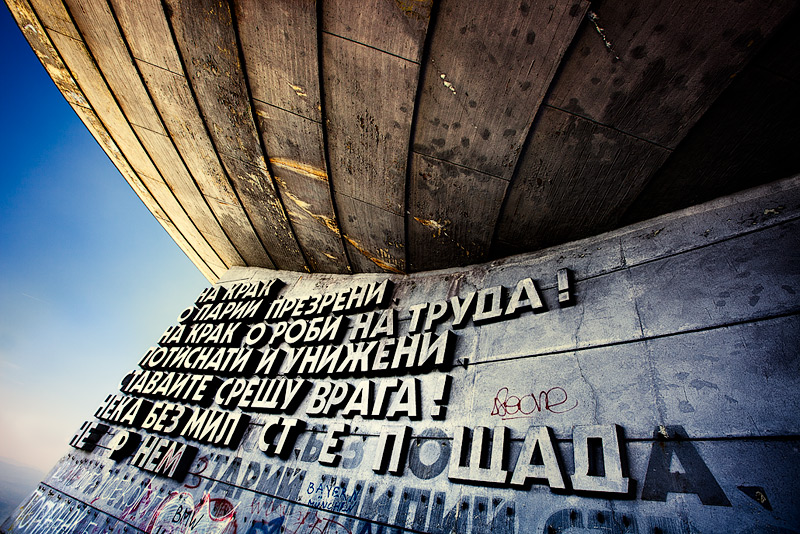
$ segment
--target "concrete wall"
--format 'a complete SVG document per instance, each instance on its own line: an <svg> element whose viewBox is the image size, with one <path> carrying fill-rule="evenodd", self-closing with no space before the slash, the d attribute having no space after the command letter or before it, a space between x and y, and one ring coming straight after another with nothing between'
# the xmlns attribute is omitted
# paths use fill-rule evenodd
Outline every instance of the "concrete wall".
<svg viewBox="0 0 800 534"><path fill-rule="evenodd" d="M278 300L352 289L360 284L394 281L392 299L374 308L376 318L389 309L397 310L396 332L375 341L388 355L411 328L411 309L426 304L464 302L473 291L477 300L503 285L502 313L509 307L516 287L526 287L518 314L456 328L451 314L432 326L433 336L451 336L453 352L431 370L410 368L361 373L346 369L338 376L294 376L288 360L253 380L306 380L312 389L326 382L345 394L372 392L372 398L356 412L375 409L377 391L388 386L389 410L399 417L342 417L345 404L328 415L314 416L314 389L304 392L294 413L252 413L243 436L226 448L162 433L163 438L198 448L181 481L158 474L158 451L147 464L141 451L151 434L140 419L132 427L88 418L109 428L83 434L33 495L2 527L3 532L302 533L420 532L579 533L796 532L800 519L798 430L800 327L800 179L791 179L591 239L471 268L403 276L363 275L354 277L233 268L220 283L224 287L278 278L286 284L277 295ZM287 455L281 459L268 444L279 445L278 417L307 424L301 432L287 436ZM144 442L117 462L109 457L126 431L140 435ZM572 305L559 306L558 271L567 268ZM253 362L288 345L261 346L252 330ZM163 344L188 345L172 329ZM343 312L353 326L363 312ZM533 312L538 291L544 306ZM345 336L343 354L354 350ZM280 321L266 320L275 333Z"/></svg>

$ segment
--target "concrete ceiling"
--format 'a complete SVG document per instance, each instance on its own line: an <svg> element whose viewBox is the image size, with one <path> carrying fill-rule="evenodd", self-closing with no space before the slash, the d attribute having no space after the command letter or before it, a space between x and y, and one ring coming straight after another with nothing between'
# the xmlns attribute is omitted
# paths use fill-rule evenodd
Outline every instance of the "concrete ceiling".
<svg viewBox="0 0 800 534"><path fill-rule="evenodd" d="M208 279L214 282L228 267L241 265L315 272L409 272L463 265L538 249L587 236L800 172L800 25L796 1L567 0L505 2L380 0L271 1L253 0L5 0L23 32L61 92L151 212Z"/></svg>

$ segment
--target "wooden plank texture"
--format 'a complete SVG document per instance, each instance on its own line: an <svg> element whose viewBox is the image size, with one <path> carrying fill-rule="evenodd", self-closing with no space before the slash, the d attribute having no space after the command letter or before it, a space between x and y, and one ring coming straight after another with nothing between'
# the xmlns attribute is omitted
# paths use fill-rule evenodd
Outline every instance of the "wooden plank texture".
<svg viewBox="0 0 800 534"><path fill-rule="evenodd" d="M670 153L662 147L673 148L739 70L788 11L788 5L771 4L762 8L754 2L738 4L729 10L710 5L684 6L680 4L642 2L634 5L627 2L605 3L592 13L566 58L541 111L500 221L496 253L547 246L565 240L589 236L614 227ZM652 145L622 135L620 131L653 141Z"/></svg>
<svg viewBox="0 0 800 534"><path fill-rule="evenodd" d="M236 14L246 70L251 89L256 120L264 147L269 157L269 166L298 241L313 272L349 272L349 267L336 220L325 160L319 91L316 6L307 1L288 4L247 1L236 3Z"/></svg>
<svg viewBox="0 0 800 534"><path fill-rule="evenodd" d="M171 139L214 214L247 265L274 266L259 239L221 164L198 111L187 82L183 76L143 61L137 61L138 68L146 82L149 92L165 123Z"/></svg>
<svg viewBox="0 0 800 534"><path fill-rule="evenodd" d="M143 180L150 179L145 185L149 190L151 185L164 184L163 179L132 129L99 71L83 41L79 41L65 36L57 32L50 32L50 37L84 93L87 97L98 117L118 146L133 169ZM151 192L158 203L179 230L216 273L224 272L228 267L214 250L189 217L168 187L159 187Z"/></svg>
<svg viewBox="0 0 800 534"><path fill-rule="evenodd" d="M70 12L80 33L80 37L86 44L111 90L129 122L157 133L165 134L164 127L147 94L126 47L109 6L105 0L65 0L65 6Z"/></svg>
<svg viewBox="0 0 800 534"><path fill-rule="evenodd" d="M518 177L510 186L505 208L498 223L498 239L507 250L533 250L558 243L589 236L611 229L643 187L645 179L663 164L670 151L572 115L543 106L520 168Z"/></svg>
<svg viewBox="0 0 800 534"><path fill-rule="evenodd" d="M244 265L244 260L218 221L187 169L170 138L145 128L134 126L137 135L152 158L166 184L173 193L191 219L211 246L228 267L236 265Z"/></svg>
<svg viewBox="0 0 800 534"><path fill-rule="evenodd" d="M146 176L158 181L161 177L128 123L100 73L97 66L82 40L77 40L59 32L48 29L48 36L73 75L82 93L88 95L88 99L99 120L134 171L141 176ZM221 274L227 267L197 229L169 189L159 188L155 191L151 191L155 200L185 239L192 243L192 247L203 259L215 275ZM62 28L70 18L63 4L60 12L54 4L49 11L51 18L60 20L59 24Z"/></svg>
<svg viewBox="0 0 800 534"><path fill-rule="evenodd" d="M488 9L482 4L461 0L446 0L441 3L438 19L431 38L430 55L427 59L414 138L413 151L506 179L510 179L532 121L563 55L582 19L588 3L576 0L555 1L548 8L508 2L497 4Z"/></svg>
<svg viewBox="0 0 800 534"><path fill-rule="evenodd" d="M130 2L112 0L113 9L128 44L137 61L137 66L175 146L215 216L246 264L274 268L274 264L264 248L221 163L196 104L184 74L180 58L174 44L160 1L156 0L143 0L136 3L136 10Z"/></svg>
<svg viewBox="0 0 800 534"><path fill-rule="evenodd" d="M124 0L110 0L110 4L122 28L133 56L137 59L162 68L178 74L184 73L181 61L170 34L169 26L164 14L160 0L137 0L137 2L128 2Z"/></svg>
<svg viewBox="0 0 800 534"><path fill-rule="evenodd" d="M265 2L258 0L237 0L235 4L237 23L253 98L321 123L321 108L318 67L317 12L315 2L308 0L296 0L277 2Z"/></svg>
<svg viewBox="0 0 800 534"><path fill-rule="evenodd" d="M376 267L393 272L405 271L405 238L404 219L406 195L406 168L419 65L408 60L324 32L322 36L324 93L330 162L330 172L340 224L354 272L374 272ZM362 32L368 37L371 32L361 27Z"/></svg>
<svg viewBox="0 0 800 534"><path fill-rule="evenodd" d="M409 203L409 235L408 252L409 270L420 271L483 262L490 246L493 231L508 184L505 180L442 161L415 154L412 159L411 189Z"/></svg>
<svg viewBox="0 0 800 534"><path fill-rule="evenodd" d="M141 179L130 166L93 111L89 109L73 105L73 108L96 140L143 203L181 249L204 276L212 283L216 282L225 271L216 271L209 266L183 234L175 225L150 192L144 185Z"/></svg>
<svg viewBox="0 0 800 534"><path fill-rule="evenodd" d="M30 4L23 0L14 0L7 3L12 14L47 71L70 105L137 195L165 229L170 236L207 279L213 283L217 281L222 272L216 272L206 264L183 235L176 227L142 183L140 179L130 166L83 94L53 45Z"/></svg>
<svg viewBox="0 0 800 534"><path fill-rule="evenodd" d="M65 9L62 2L55 2L48 0L30 0L30 6L35 12L42 25L63 35L77 39L81 39L81 35L75 26L70 15Z"/></svg>
<svg viewBox="0 0 800 534"><path fill-rule="evenodd" d="M313 272L345 273L350 271L333 205L324 154L322 124L254 100L257 117L265 147L270 155L270 166L274 175L299 242Z"/></svg>
<svg viewBox="0 0 800 534"><path fill-rule="evenodd" d="M793 144L800 133L800 108L794 95L800 88L800 9L795 1L743 0L730 4L647 0L560 0L543 4L524 1L486 6L461 0L366 0L357 6L346 0L228 0L6 0L16 20L55 83L145 203L207 277L214 278L234 264L335 273L367 271L405 272L462 265L581 238L798 172L800 161Z"/></svg>
<svg viewBox="0 0 800 534"><path fill-rule="evenodd" d="M396 2L386 2L382 0L368 0L360 2L355 10L353 3L347 0L323 0L322 5L322 28L325 32L367 45L382 51L420 63L423 45L428 29L433 0L403 0Z"/></svg>
<svg viewBox="0 0 800 534"><path fill-rule="evenodd" d="M12 15L48 74L71 106L80 106L86 108L90 108L89 104L79 87L59 56L51 41L47 36L39 18L27 0L8 0L7 5Z"/></svg>
<svg viewBox="0 0 800 534"><path fill-rule="evenodd" d="M341 0L329 0L321 6L322 42L322 74L328 139L329 173L339 217L339 222L354 272L374 272L378 270L403 273L406 269L405 246L406 174L412 124L419 73L419 58L428 29L431 2L369 2L363 9L353 10L351 3Z"/></svg>
<svg viewBox="0 0 800 534"><path fill-rule="evenodd" d="M404 214L405 198L406 166L411 123L419 66L414 63L338 37L322 34L323 56L324 96L327 113L330 163L330 175L337 195L346 195L399 215Z"/></svg>
<svg viewBox="0 0 800 534"><path fill-rule="evenodd" d="M546 102L550 104L673 149L718 95L751 58L793 6L793 2L749 0L731 3L642 0L613 0L593 7L594 22L585 24L568 56Z"/></svg>
<svg viewBox="0 0 800 534"><path fill-rule="evenodd" d="M680 146L652 178L625 215L622 224L640 220L788 176L800 170L800 153L796 148L800 133L800 87L800 16L795 16L793 21L781 29L775 40L769 44L720 96L683 140Z"/></svg>
<svg viewBox="0 0 800 534"><path fill-rule="evenodd" d="M337 200L340 215L345 213L340 220L342 235L349 253L352 268L355 273L384 272L405 273L405 262L404 240L405 236L404 218L364 202L345 196L339 196Z"/></svg>
<svg viewBox="0 0 800 534"><path fill-rule="evenodd" d="M278 269L305 270L307 266L268 170L253 116L231 13L228 5L209 1L200 3L176 0L166 3L168 19L185 66L187 77L198 99L198 106L210 130L211 137L232 182L260 238Z"/></svg>
<svg viewBox="0 0 800 534"><path fill-rule="evenodd" d="M491 240L506 190L507 182L512 176L530 127L546 91L588 5L584 2L563 1L542 9L525 4L505 3L488 10L478 4L454 0L443 2L431 40L431 52L426 64L415 131L409 183L411 201L408 214L410 267L415 270L467 264L484 259L490 250ZM417 154L424 154L437 159L423 158ZM446 221L450 228L439 228Z"/></svg>
<svg viewBox="0 0 800 534"><path fill-rule="evenodd" d="M800 93L800 84L760 69L758 71L741 74L736 84L727 89L683 140L679 151L675 151L653 177L625 214L623 224L640 220L686 207L723 195L786 177L800 169L800 154L797 150L797 141L800 137L800 102L795 96ZM759 96L768 93L774 97L766 99ZM774 136L774 131L781 131L782 135Z"/></svg>
<svg viewBox="0 0 800 534"><path fill-rule="evenodd" d="M244 261L223 230L201 194L170 139L166 135L163 125L129 53L110 8L106 0L68 0L67 5L82 35L109 87L140 141L177 200L212 248L227 266L243 265Z"/></svg>

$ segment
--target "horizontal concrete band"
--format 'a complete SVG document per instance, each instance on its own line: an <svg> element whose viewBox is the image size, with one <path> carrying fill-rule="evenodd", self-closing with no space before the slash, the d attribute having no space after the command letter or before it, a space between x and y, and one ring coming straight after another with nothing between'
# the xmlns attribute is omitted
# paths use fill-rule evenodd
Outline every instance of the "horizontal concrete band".
<svg viewBox="0 0 800 534"><path fill-rule="evenodd" d="M229 358L251 351L263 372L202 379L231 398L207 397L209 414L228 413L230 449L202 436L204 406L146 395L131 381L125 385L131 396L152 404L154 411L127 427L105 413L75 437L75 449L58 464L37 491L3 527L6 532L94 531L193 532L212 527L221 532L490 532L791 532L798 522L798 425L800 245L800 180L791 179L591 239L483 265L410 275L317 275L234 267L224 275L219 287L279 279L284 282L267 322L274 345L249 344L261 330L220 326L243 349ZM267 383L308 384L295 409L273 414L238 410L237 403ZM327 293L348 323L343 335L316 345L303 341L314 316L303 316L303 306ZM452 353L432 351L429 361L390 366L397 347L414 339L452 339ZM291 358L342 346L335 373L303 374ZM184 445L197 451L184 476L175 481L159 462L168 446L173 452ZM359 292L389 279L394 283L386 301L372 310L358 309ZM195 429L180 434L152 433L173 423L157 415L170 409L195 416ZM141 434L143 442L129 457L113 460L125 432ZM277 451L283 426L296 419L306 424L280 455ZM168 349L190 341L176 325L161 340ZM200 312L191 316L214 328L212 307ZM269 369L269 355L283 350L284 360ZM256 294L261 286L238 286L237 295ZM235 396L230 392L253 382L252 392ZM93 451L84 446L94 431L98 442ZM204 362L220 349L210 342ZM242 420L241 438L233 429ZM219 292L203 296L213 303Z"/></svg>

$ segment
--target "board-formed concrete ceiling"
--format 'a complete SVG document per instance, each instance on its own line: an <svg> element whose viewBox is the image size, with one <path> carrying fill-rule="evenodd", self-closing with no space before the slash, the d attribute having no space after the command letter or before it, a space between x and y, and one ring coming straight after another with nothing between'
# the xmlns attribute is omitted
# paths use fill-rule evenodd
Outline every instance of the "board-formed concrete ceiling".
<svg viewBox="0 0 800 534"><path fill-rule="evenodd" d="M204 275L213 282L230 266L253 266L311 272L409 272L471 264L580 238L799 172L800 26L796 1L569 0L476 2L472 0L326 0L318 2L291 0L5 0L23 32L59 89L144 203Z"/></svg>

